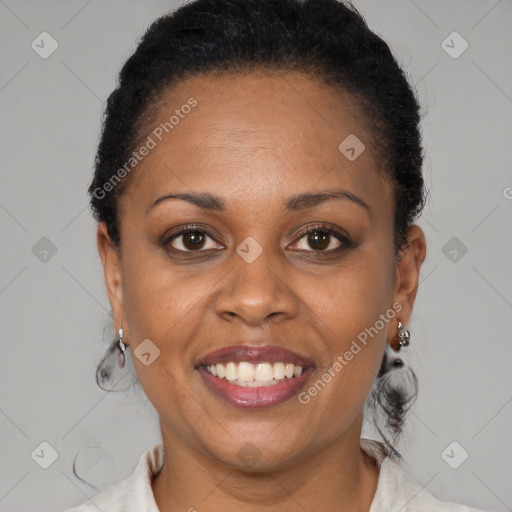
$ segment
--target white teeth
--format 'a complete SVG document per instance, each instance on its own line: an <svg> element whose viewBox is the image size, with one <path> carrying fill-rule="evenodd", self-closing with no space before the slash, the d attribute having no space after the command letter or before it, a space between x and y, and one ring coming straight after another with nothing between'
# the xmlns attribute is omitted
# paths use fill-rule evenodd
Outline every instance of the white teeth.
<svg viewBox="0 0 512 512"><path fill-rule="evenodd" d="M276 379L280 380L284 378L285 378L285 367L284 363L279 362L275 362L273 366L273 375L274 379Z"/></svg>
<svg viewBox="0 0 512 512"><path fill-rule="evenodd" d="M273 380L273 369L271 364L267 363L260 363L256 366L255 377L254 381L261 382L267 382Z"/></svg>
<svg viewBox="0 0 512 512"><path fill-rule="evenodd" d="M238 366L238 380L248 382L254 381L255 374L255 370L254 366L250 363L246 362L240 362Z"/></svg>
<svg viewBox="0 0 512 512"><path fill-rule="evenodd" d="M207 370L213 375L219 378L224 378L233 384L242 386L251 387L264 386L273 385L286 378L290 379L301 375L303 371L303 367L289 363L277 362L273 364L266 362L255 364L243 361L238 363L232 362L207 366Z"/></svg>
<svg viewBox="0 0 512 512"><path fill-rule="evenodd" d="M226 364L225 376L226 380L231 381L237 380L238 376L237 373L237 369L234 362L230 362Z"/></svg>
<svg viewBox="0 0 512 512"><path fill-rule="evenodd" d="M225 376L225 369L224 365L220 364L216 364L216 366L217 376L220 378L224 378Z"/></svg>

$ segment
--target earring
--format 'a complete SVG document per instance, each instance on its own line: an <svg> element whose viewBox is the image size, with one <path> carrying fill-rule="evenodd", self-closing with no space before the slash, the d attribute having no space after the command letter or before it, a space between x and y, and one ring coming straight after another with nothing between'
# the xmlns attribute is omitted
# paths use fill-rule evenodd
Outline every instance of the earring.
<svg viewBox="0 0 512 512"><path fill-rule="evenodd" d="M399 352L402 347L407 347L410 342L410 332L406 329L404 329L402 322L398 320L398 324L397 326L398 332L391 344L392 347L395 352ZM396 369L404 366L404 361L400 358L394 358L391 363L392 368Z"/></svg>
<svg viewBox="0 0 512 512"><path fill-rule="evenodd" d="M406 329L403 328L403 324L400 320L397 327L399 331L397 335L397 336L399 340L399 347L405 347L409 345L410 341L410 332Z"/></svg>
<svg viewBox="0 0 512 512"><path fill-rule="evenodd" d="M118 358L118 366L122 369L125 365L125 360L126 362L125 355L126 345L123 341L123 330L121 325L118 331L118 347L119 351Z"/></svg>

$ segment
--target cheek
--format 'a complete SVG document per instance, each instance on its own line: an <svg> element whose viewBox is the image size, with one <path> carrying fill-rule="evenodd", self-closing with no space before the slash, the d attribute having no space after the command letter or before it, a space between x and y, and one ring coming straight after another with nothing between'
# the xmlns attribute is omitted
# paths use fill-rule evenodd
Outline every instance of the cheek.
<svg viewBox="0 0 512 512"><path fill-rule="evenodd" d="M316 322L324 337L330 357L326 359L325 366L317 369L316 374L299 397L300 402L311 415L320 418L330 418L323 422L323 430L318 442L326 441L337 435L360 414L377 376L385 349L388 329L392 326L395 310L390 307L392 298L391 277L382 274L384 266L373 260L374 266L370 268L365 262L347 267L338 274L337 278L325 283L324 294L318 293L310 296L311 303L315 305L314 316L321 320Z"/></svg>
<svg viewBox="0 0 512 512"><path fill-rule="evenodd" d="M157 340L177 340L181 338L180 334L186 326L190 326L190 319L201 307L209 288L204 279L190 279L190 271L171 266L160 250L149 250L144 246L132 246L127 248L125 261L123 261L123 274L124 306L127 324L136 338L153 338ZM174 348L179 348L178 344L173 344Z"/></svg>
<svg viewBox="0 0 512 512"><path fill-rule="evenodd" d="M358 251L346 261L346 265L333 272L331 279L325 279L307 295L327 345L326 349L330 355L324 367L319 369L319 375L305 391L304 401L314 401L316 396L323 395L314 407L326 408L325 413L331 416L343 418L350 413L356 414L368 395L378 373L386 345L388 331L396 320L396 312L392 307L393 279L391 254L386 257L375 248L368 246ZM329 404L335 403L336 407L330 409Z"/></svg>
<svg viewBox="0 0 512 512"><path fill-rule="evenodd" d="M390 310L393 293L393 284L392 261L390 256L380 254L369 243L367 247L361 247L353 253L337 268L320 278L308 278L307 293L303 298L308 304L319 321L319 325L324 325L327 338L332 349L338 354L344 352L353 340L357 339L358 335L375 324L383 314ZM374 338L385 338L388 323L383 327L379 321L379 334Z"/></svg>
<svg viewBox="0 0 512 512"><path fill-rule="evenodd" d="M182 436L186 438L189 434L184 418L191 417L190 403L189 374L192 367L186 367L184 361L188 361L189 341L194 338L194 329L201 324L202 312L211 284L202 279L185 279L179 272L171 271L169 265L142 248L130 247L123 264L124 310L130 338L128 339L136 372L146 395L157 411L165 411L164 418L182 431ZM138 349L139 344L148 339L157 347L153 349L156 356L147 366L137 355L141 352L142 346Z"/></svg>

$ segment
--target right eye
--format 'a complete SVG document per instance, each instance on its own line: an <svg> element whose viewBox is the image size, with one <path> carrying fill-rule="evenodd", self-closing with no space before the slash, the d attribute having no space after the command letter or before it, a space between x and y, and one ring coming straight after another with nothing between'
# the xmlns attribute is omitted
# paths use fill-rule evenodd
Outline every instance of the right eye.
<svg viewBox="0 0 512 512"><path fill-rule="evenodd" d="M184 252L198 252L202 250L206 250L217 249L215 240L207 229L199 227L189 226L179 231L166 238L164 244L166 247L171 246L173 250ZM211 243L209 247L207 246L209 238Z"/></svg>

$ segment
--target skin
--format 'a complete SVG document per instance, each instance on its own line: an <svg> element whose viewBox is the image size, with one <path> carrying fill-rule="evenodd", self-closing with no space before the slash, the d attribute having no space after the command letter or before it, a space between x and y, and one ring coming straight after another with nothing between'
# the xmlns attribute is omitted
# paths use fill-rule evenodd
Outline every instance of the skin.
<svg viewBox="0 0 512 512"><path fill-rule="evenodd" d="M368 511L378 483L378 467L359 447L363 407L379 369L385 347L396 334L398 319L406 326L410 320L426 248L424 233L416 224L410 228L408 245L396 256L393 241L394 187L379 168L379 159L363 117L351 97L301 73L253 71L245 75L197 75L166 91L147 135L192 96L199 104L139 163L120 202L120 251L112 245L104 224L98 225L97 240L116 329L121 323L131 352L145 339L151 339L161 353L149 366L132 357L142 387L159 414L167 462L151 484L159 510L235 511ZM241 410L220 400L204 384L194 365L210 351L242 341L250 345L278 344L314 359L316 368L304 389L323 375L363 330L376 322L397 301L403 309L305 406L295 398L262 410ZM347 190L368 204L368 209L348 199L331 199L299 211L287 212L283 203L294 194L337 188ZM224 200L226 211L209 211L179 199L165 201L146 212L155 199L167 193L208 192ZM190 223L197 223L213 232L195 252L186 234L164 246L158 243L164 234ZM298 231L319 222L347 231L352 247L331 235L324 246ZM337 147L350 134L355 134L367 147L355 161L349 161ZM235 249L250 235L264 250L251 264L242 259ZM250 440L260 459L249 468L237 454Z"/></svg>

